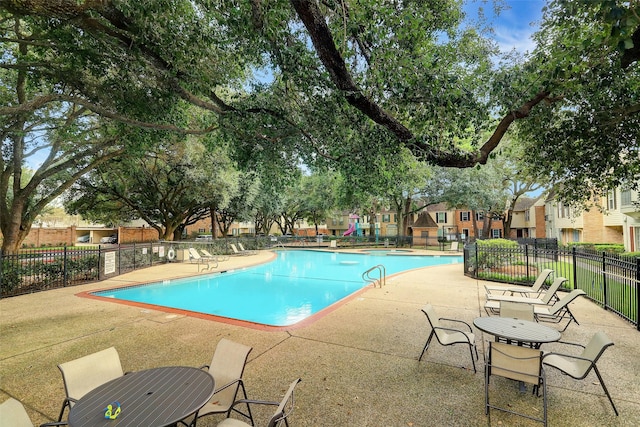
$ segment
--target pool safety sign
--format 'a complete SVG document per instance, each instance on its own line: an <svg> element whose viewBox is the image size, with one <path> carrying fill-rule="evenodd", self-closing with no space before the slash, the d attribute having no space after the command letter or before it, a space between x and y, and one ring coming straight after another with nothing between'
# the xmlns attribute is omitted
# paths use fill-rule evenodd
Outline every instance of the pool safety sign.
<svg viewBox="0 0 640 427"><path fill-rule="evenodd" d="M115 250L110 252L105 252L104 273L105 275L115 273L116 271L116 254Z"/></svg>

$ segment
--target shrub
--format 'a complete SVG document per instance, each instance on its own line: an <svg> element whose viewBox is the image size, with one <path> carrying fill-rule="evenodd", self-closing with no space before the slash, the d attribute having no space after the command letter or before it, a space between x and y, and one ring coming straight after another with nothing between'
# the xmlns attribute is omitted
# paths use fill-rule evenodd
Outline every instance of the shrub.
<svg viewBox="0 0 640 427"><path fill-rule="evenodd" d="M488 269L501 267L505 265L518 263L520 254L518 249L519 247L518 243L515 241L504 239L491 239L487 240L481 240L477 241L478 260L479 268L483 268Z"/></svg>

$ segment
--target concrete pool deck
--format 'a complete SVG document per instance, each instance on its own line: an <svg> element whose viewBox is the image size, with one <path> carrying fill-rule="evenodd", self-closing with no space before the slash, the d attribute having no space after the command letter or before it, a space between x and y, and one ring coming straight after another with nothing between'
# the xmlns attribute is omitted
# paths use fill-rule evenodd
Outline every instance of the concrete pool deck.
<svg viewBox="0 0 640 427"><path fill-rule="evenodd" d="M461 264L429 267L390 277L385 287L371 287L307 325L276 331L267 331L187 316L182 314L76 297L76 293L197 274L197 265L174 263L143 269L100 282L20 296L0 300L0 402L11 396L22 401L36 425L56 418L65 394L57 364L112 346L118 350L125 372L168 365L200 366L209 363L218 341L224 337L252 346L244 377L250 398L279 400L289 383L297 377L303 378L296 391L296 408L291 418L291 426L521 426L541 424L492 410L490 425L484 411L483 353L492 337L474 329L480 357L477 374L473 373L468 351L463 345L443 347L434 341L421 362L417 361L430 329L420 307L431 302L439 316L468 321L484 314L484 282L464 277ZM570 306L581 325L571 324L561 339L585 344L596 331L604 331L616 344L605 352L598 365L621 416L616 417L593 372L584 381L573 380L547 368L549 426L640 426L640 333L632 325L582 297ZM541 408L541 399L518 394L517 387L495 381L495 388L506 396L512 394L512 403L535 413ZM216 270L232 269L269 260L273 254L262 250L257 256L233 257ZM198 422L201 426L215 425L222 417L213 415ZM542 346L547 350L572 351L556 343Z"/></svg>

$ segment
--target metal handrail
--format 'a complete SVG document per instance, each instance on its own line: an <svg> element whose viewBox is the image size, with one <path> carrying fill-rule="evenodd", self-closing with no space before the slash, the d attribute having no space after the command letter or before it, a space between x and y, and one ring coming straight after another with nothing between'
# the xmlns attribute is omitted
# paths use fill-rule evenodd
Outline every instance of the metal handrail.
<svg viewBox="0 0 640 427"><path fill-rule="evenodd" d="M386 284L386 270L384 265L380 264L370 268L362 274L362 279L369 283L372 283L375 288L375 283L378 282L381 287ZM376 270L379 272L379 278L375 278L371 277L371 273Z"/></svg>

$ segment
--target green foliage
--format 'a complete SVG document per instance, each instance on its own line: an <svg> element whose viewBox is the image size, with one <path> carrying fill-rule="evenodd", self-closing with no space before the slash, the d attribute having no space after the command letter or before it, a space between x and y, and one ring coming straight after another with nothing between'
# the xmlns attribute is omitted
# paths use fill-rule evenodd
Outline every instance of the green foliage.
<svg viewBox="0 0 640 427"><path fill-rule="evenodd" d="M601 252L616 253L624 253L625 249L623 244L605 244L601 243L579 242L571 242L566 245L570 248L572 247L589 249Z"/></svg>
<svg viewBox="0 0 640 427"><path fill-rule="evenodd" d="M478 254L478 269L490 269L499 268L503 266L516 264L519 260L517 251L510 251L509 249L518 249L518 243L514 241L505 239L490 239L488 240L480 240L476 241Z"/></svg>

